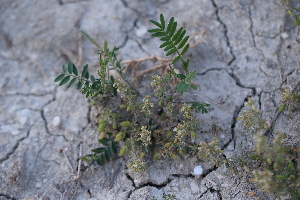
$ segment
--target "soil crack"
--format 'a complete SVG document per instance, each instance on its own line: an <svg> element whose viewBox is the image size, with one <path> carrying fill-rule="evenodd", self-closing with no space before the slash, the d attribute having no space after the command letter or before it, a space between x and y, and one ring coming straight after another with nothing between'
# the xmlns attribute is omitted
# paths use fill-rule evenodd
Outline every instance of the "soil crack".
<svg viewBox="0 0 300 200"><path fill-rule="evenodd" d="M9 195L4 193L0 193L0 198L2 196L6 198L7 199L15 200L17 199Z"/></svg>
<svg viewBox="0 0 300 200"><path fill-rule="evenodd" d="M27 131L26 136L23 137L18 140L17 141L16 143L8 153L2 158L0 158L0 163L1 163L9 159L10 155L14 154L14 153L18 147L21 142L25 139L28 138L32 125L28 127L26 133ZM0 195L1 197L1 193Z"/></svg>
<svg viewBox="0 0 300 200"><path fill-rule="evenodd" d="M50 104L56 100L56 96L57 88L56 86L53 99L48 102L48 103L44 105L42 109L40 111L42 120L44 121L45 127L47 134L51 135L52 136L62 136L66 142L67 141L68 141L66 137L64 136L66 135L56 135L51 133L48 128L48 123L45 116L44 108L48 105Z"/></svg>
<svg viewBox="0 0 300 200"><path fill-rule="evenodd" d="M223 27L224 29L224 34L226 41L227 45L229 48L230 53L232 57L232 59L226 64L230 66L236 58L236 57L233 52L233 49L230 43L230 41L228 35L228 29L226 25L221 19L219 15L219 9L217 5L214 0L211 0L212 4L215 8L215 12L217 20Z"/></svg>

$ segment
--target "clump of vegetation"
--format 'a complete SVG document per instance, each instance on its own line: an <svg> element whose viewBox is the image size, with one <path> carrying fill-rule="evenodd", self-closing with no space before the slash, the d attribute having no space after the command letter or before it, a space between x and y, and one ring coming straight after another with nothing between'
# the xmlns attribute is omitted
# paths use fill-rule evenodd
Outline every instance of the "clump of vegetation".
<svg viewBox="0 0 300 200"><path fill-rule="evenodd" d="M300 199L300 179L297 159L299 159L299 151L296 147L286 144L286 135L282 133L277 133L273 141L269 143L269 138L264 135L265 131L269 129L264 119L261 119L261 113L254 105L254 99L248 99L248 102L244 104L249 108L247 110L243 111L238 120L243 120L243 126L245 131L255 134L256 146L254 153L249 157L253 162L258 163L260 167L253 171L254 178L250 180L257 183L266 192L275 196L278 198L289 195L291 199ZM281 108L284 104L284 107L293 108L297 94L295 93L289 93L288 90L284 90L281 99ZM247 163L243 162L241 163L247 166Z"/></svg>
<svg viewBox="0 0 300 200"><path fill-rule="evenodd" d="M67 88L71 87L77 81L77 89L81 91L87 98L91 98L96 101L100 99L105 106L100 112L100 116L98 128L100 147L92 150L92 154L85 155L82 159L89 161L96 161L100 166L112 159L117 152L122 156L129 155L128 167L137 172L143 172L146 168L145 156L155 159L171 158L177 159L179 155L186 154L196 155L199 151L201 158L210 158L214 160L214 156L208 155L211 153L219 153L218 143L215 139L212 143L193 144L191 138L196 137L196 131L200 127L199 120L195 118L194 112L200 111L207 114L207 108L209 104L197 102L180 102L177 97L183 95L191 89L197 90L197 85L192 82L196 75L196 70L189 71L189 58L185 60L183 56L189 48L188 40L190 36L185 36L186 32L182 27L178 29L173 17L166 23L163 15L161 13L159 22L150 20L157 28L149 30L153 37L159 37L162 42L160 46L166 52L166 56L175 54L177 55L166 64L165 73L153 76L151 83L153 90L143 97L137 89L134 82L130 82L127 78L120 60L116 57L118 48L109 49L106 40L102 49L90 36L83 32L84 36L99 48L99 68L97 78L88 72L88 64L83 67L81 74L73 63L69 61L68 66L62 65L63 73L56 78L54 82L60 82L59 86L69 83ZM110 74L111 70L116 71L120 78L116 79ZM180 61L181 67L177 70L174 64ZM118 146L122 147L118 151Z"/></svg>
<svg viewBox="0 0 300 200"><path fill-rule="evenodd" d="M165 200L177 200L177 199L176 195L168 194L164 194L162 198ZM151 200L156 200L158 199L154 197L153 196Z"/></svg>
<svg viewBox="0 0 300 200"><path fill-rule="evenodd" d="M299 108L300 96L298 93L299 92L291 92L290 88L286 87L285 89L284 87L280 100L280 112L283 112L284 110L293 111L297 108Z"/></svg>
<svg viewBox="0 0 300 200"><path fill-rule="evenodd" d="M300 25L300 6L296 7L293 7L291 4L291 0L282 0L282 5L285 6L286 6L286 10L288 15L289 15L293 18L294 22L296 25Z"/></svg>

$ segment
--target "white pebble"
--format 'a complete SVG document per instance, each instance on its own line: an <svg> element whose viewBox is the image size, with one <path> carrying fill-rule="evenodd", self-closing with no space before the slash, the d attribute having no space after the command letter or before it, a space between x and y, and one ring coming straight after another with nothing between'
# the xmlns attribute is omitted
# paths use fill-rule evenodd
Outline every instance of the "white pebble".
<svg viewBox="0 0 300 200"><path fill-rule="evenodd" d="M194 170L194 174L197 175L202 175L203 174L203 170L202 166L199 165L195 167Z"/></svg>
<svg viewBox="0 0 300 200"><path fill-rule="evenodd" d="M53 126L55 127L59 127L61 123L61 120L59 116L57 116L53 118Z"/></svg>
<svg viewBox="0 0 300 200"><path fill-rule="evenodd" d="M281 35L281 37L284 39L286 39L290 36L285 32L284 31Z"/></svg>

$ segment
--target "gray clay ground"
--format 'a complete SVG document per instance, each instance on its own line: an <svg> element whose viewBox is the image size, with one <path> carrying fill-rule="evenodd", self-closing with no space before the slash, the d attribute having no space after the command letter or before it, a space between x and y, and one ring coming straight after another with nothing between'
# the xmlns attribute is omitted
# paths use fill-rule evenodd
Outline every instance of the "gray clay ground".
<svg viewBox="0 0 300 200"><path fill-rule="evenodd" d="M160 41L151 37L147 30L154 27L147 20L152 19L157 20L161 12L168 18L174 16L178 23L186 29L189 35L195 33L194 42L204 33L201 43L188 51L188 55L192 58L191 68L197 70L198 75L195 81L200 84L201 89L188 97L198 101L210 103L209 114L196 114L202 125L195 139L209 141L214 137L218 138L227 156L240 154L254 147L253 137L242 131L240 122L236 122L237 115L243 110L243 105L247 97L253 97L267 120L272 121L279 102L279 87L289 86L297 89L300 75L300 30L285 13L280 0L225 0L60 0L20 0L10 1L0 0L0 171L0 199L133 199L149 199L153 196L162 199L163 194L175 194L178 199L224 200L259 199L274 199L257 190L256 184L249 184L251 174L242 168L236 176L223 166L217 168L208 163L201 163L195 158L183 158L176 160L164 160L149 163L149 169L144 176L137 175L126 168L125 159L120 158L102 167L95 165L86 168L87 164L82 162L80 166L81 170L78 179L79 153L85 154L96 145L95 141L99 136L94 122L95 110L89 105L89 101L74 88L66 90L53 82L54 78L61 73L61 65L71 60L78 66L89 64L95 72L97 68L97 49L77 32L82 29L89 34L101 45L106 39L112 45L120 47L119 57L125 60L146 57L152 55L165 56L158 48ZM204 168L204 175L196 178L192 169L200 163ZM277 129L285 129L288 119L279 116ZM291 128L291 137L297 138L299 133ZM58 116L61 121L60 125L54 123ZM300 115L295 115L298 122Z"/></svg>

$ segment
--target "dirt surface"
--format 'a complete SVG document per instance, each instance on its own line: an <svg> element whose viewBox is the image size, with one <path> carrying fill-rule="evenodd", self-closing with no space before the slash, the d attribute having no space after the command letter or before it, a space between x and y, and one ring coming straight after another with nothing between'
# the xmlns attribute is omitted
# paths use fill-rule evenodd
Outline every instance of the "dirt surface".
<svg viewBox="0 0 300 200"><path fill-rule="evenodd" d="M153 55L164 56L162 50L158 48L160 41L149 34L146 30L153 28L148 19L158 20L160 12L168 19L173 16L180 26L184 27L189 35L195 34L192 44L201 38L200 43L186 53L191 57L191 69L198 70L195 80L202 89L184 98L212 104L207 115L197 114L202 124L196 140L210 141L214 136L219 139L226 156L237 155L254 148L253 136L242 131L241 124L235 120L244 108L244 103L248 97L254 98L266 119L272 121L279 103L280 92L278 88L287 86L298 91L300 76L300 30L285 13L280 0L266 0L262 1L250 0L155 0L20 0L10 1L0 0L0 143L0 199L132 199L151 199L153 196L160 200L164 194L174 194L179 199L223 200L260 199L274 199L259 191L255 184L248 183L252 175L244 168L234 175L225 166L215 167L208 163L202 163L196 158L181 158L177 160L164 160L149 163L149 168L143 176L128 170L125 164L127 158L119 158L103 166L91 165L78 161L80 156L89 153L91 148L96 147L98 135L94 118L95 114L87 99L74 88L66 89L53 82L54 78L61 73L61 65L71 60L77 66L89 64L92 71L96 72L98 63L97 49L77 31L84 30L101 45L106 39L112 47L116 46L120 48L119 57L124 60L141 58ZM284 130L290 119L280 115L276 128ZM203 165L204 173L200 178L193 175L193 168L198 165ZM290 135L294 141L300 136L295 127L289 127ZM299 122L299 114L294 117L294 124Z"/></svg>

